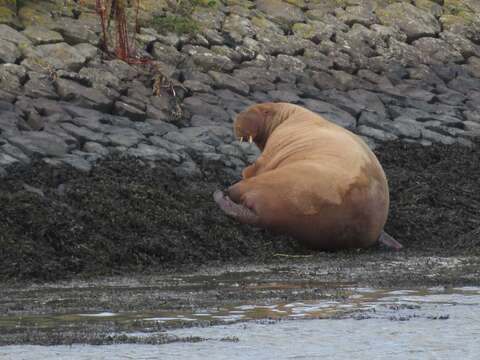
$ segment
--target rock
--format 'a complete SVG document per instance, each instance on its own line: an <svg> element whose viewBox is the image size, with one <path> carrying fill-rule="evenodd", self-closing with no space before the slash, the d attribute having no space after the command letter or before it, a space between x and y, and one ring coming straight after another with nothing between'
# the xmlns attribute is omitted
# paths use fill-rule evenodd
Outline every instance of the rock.
<svg viewBox="0 0 480 360"><path fill-rule="evenodd" d="M392 126L396 130L395 134L401 137L405 137L410 138L417 139L421 137L423 126L413 119L412 119L407 116L401 116L394 119Z"/></svg>
<svg viewBox="0 0 480 360"><path fill-rule="evenodd" d="M347 112L340 109L335 106L330 104L326 102L321 101L312 99L302 99L301 101L305 107L312 111L341 126L348 129L354 129L356 125L356 119Z"/></svg>
<svg viewBox="0 0 480 360"><path fill-rule="evenodd" d="M357 89L348 91L348 95L356 102L363 105L364 110L377 113L382 117L386 117L386 111L385 107L383 103L380 99L375 93L361 89Z"/></svg>
<svg viewBox="0 0 480 360"><path fill-rule="evenodd" d="M154 161L173 161L179 163L181 160L180 156L176 154L168 152L167 150L150 145L142 143L135 148L131 148L127 150L127 154L131 156L136 157L147 160Z"/></svg>
<svg viewBox="0 0 480 360"><path fill-rule="evenodd" d="M9 102L2 100L0 100L0 112L6 111L11 112L15 111L14 110L14 106Z"/></svg>
<svg viewBox="0 0 480 360"><path fill-rule="evenodd" d="M397 139L398 137L397 136L379 129L372 128L364 125L359 125L356 130L359 134L364 135L377 140L382 141L392 141Z"/></svg>
<svg viewBox="0 0 480 360"><path fill-rule="evenodd" d="M208 49L199 46L195 46L187 45L181 51L188 54L196 65L203 71L207 72L211 70L218 71L223 71L228 72L234 69L235 65L227 56L221 55L216 54Z"/></svg>
<svg viewBox="0 0 480 360"><path fill-rule="evenodd" d="M282 80L286 77L284 73L286 72L290 74L293 73L303 73L307 65L301 60L295 57L282 54L280 54L274 58L270 66L270 71L280 71ZM295 78L292 79L295 81Z"/></svg>
<svg viewBox="0 0 480 360"><path fill-rule="evenodd" d="M63 130L77 139L82 143L89 142L100 142L107 145L107 141L105 137L102 133L95 132L88 128L79 126L69 123L64 123L60 125Z"/></svg>
<svg viewBox="0 0 480 360"><path fill-rule="evenodd" d="M433 38L428 38L424 37L414 41L412 45L419 49L425 56L426 63L439 62L443 63L452 62L459 63L464 61L462 54L457 51L453 48L445 41L441 39Z"/></svg>
<svg viewBox="0 0 480 360"><path fill-rule="evenodd" d="M107 88L111 88L119 92L123 92L125 89L125 84L122 84L121 80L116 76L112 73L103 68L85 67L80 70L79 74L87 78L91 82L93 87L100 90Z"/></svg>
<svg viewBox="0 0 480 360"><path fill-rule="evenodd" d="M277 77L273 73L268 70L258 68L254 67L247 67L245 68L235 70L233 74L234 78L238 79L245 83L249 86L251 91L264 91L275 90L275 86L273 83Z"/></svg>
<svg viewBox="0 0 480 360"><path fill-rule="evenodd" d="M457 143L456 142L455 138L437 133L437 132L427 129L423 128L425 129L422 129L422 138L428 140L435 142L441 143L447 145L451 145L455 143Z"/></svg>
<svg viewBox="0 0 480 360"><path fill-rule="evenodd" d="M300 98L295 92L289 91L278 90L268 91L269 96L271 97L272 101L277 102L298 103L300 100Z"/></svg>
<svg viewBox="0 0 480 360"><path fill-rule="evenodd" d="M336 71L334 70L330 72L333 76L336 82L338 89L342 91L347 91L358 88L371 89L375 88L371 86L371 84L355 76L344 71Z"/></svg>
<svg viewBox="0 0 480 360"><path fill-rule="evenodd" d="M207 40L211 45L223 45L224 42L224 38L223 37L217 30L213 29L204 29L203 34Z"/></svg>
<svg viewBox="0 0 480 360"><path fill-rule="evenodd" d="M7 143L0 146L0 150L4 153L9 155L21 161L22 163L29 164L31 160L30 159L26 154L17 147L12 145L8 143Z"/></svg>
<svg viewBox="0 0 480 360"><path fill-rule="evenodd" d="M147 119L146 122L151 125L154 129L155 130L155 134L161 136L165 134L170 131L177 131L178 129L175 125L168 123L164 121L153 119Z"/></svg>
<svg viewBox="0 0 480 360"><path fill-rule="evenodd" d="M205 143L201 141L197 138L192 136L188 136L182 133L178 132L169 132L163 136L163 138L174 143L182 145L189 149L194 151L190 154L193 156L197 155L200 153L205 153L212 152L216 149L214 147Z"/></svg>
<svg viewBox="0 0 480 360"><path fill-rule="evenodd" d="M32 41L33 45L49 44L63 42L64 40L60 33L50 30L44 27L38 26L27 26L25 30L21 33Z"/></svg>
<svg viewBox="0 0 480 360"><path fill-rule="evenodd" d="M463 76L459 76L454 79L448 83L448 87L461 93L466 94L473 91L479 91L480 89L480 79L478 78L469 77Z"/></svg>
<svg viewBox="0 0 480 360"><path fill-rule="evenodd" d="M471 132L475 134L475 136L480 136L480 124L479 122L471 121L464 121L463 124L466 131Z"/></svg>
<svg viewBox="0 0 480 360"><path fill-rule="evenodd" d="M168 64L175 65L179 64L183 60L183 56L175 47L163 44L159 42L153 43L152 54L156 59Z"/></svg>
<svg viewBox="0 0 480 360"><path fill-rule="evenodd" d="M14 26L20 26L19 21L17 15L17 9L16 0L2 0L0 7L0 24L4 24ZM0 168L0 179L2 176L2 174L4 170Z"/></svg>
<svg viewBox="0 0 480 360"><path fill-rule="evenodd" d="M184 161L179 166L175 167L174 171L176 175L177 176L181 178L188 178L201 176L202 174L201 170L198 167L193 161Z"/></svg>
<svg viewBox="0 0 480 360"><path fill-rule="evenodd" d="M66 143L61 139L59 137L49 133L41 131L30 131L9 138L9 142L22 150L29 156L35 155L46 156L56 156L60 157L66 154L68 147Z"/></svg>
<svg viewBox="0 0 480 360"><path fill-rule="evenodd" d="M134 67L123 61L118 59L108 61L104 61L103 64L106 70L113 74L117 77L122 81L129 81L133 79L138 76L138 71Z"/></svg>
<svg viewBox="0 0 480 360"><path fill-rule="evenodd" d="M59 70L61 69L71 71L78 71L82 66L86 60L76 49L66 43L57 43L51 44L40 45L34 48L32 53L29 54L27 58L21 64L31 70L38 72L48 72L54 70Z"/></svg>
<svg viewBox="0 0 480 360"><path fill-rule="evenodd" d="M72 81L63 79L59 79L56 81L57 87L57 91L62 100L68 101L80 106L92 108L101 111L108 112L112 108L113 102L100 91L94 88L89 88Z"/></svg>
<svg viewBox="0 0 480 360"><path fill-rule="evenodd" d="M244 110L247 107L253 104L252 96L251 94L248 98L235 93L229 90L220 90L216 92L222 102L229 111L234 114ZM228 122L228 121L234 119L229 117L223 119L222 123Z"/></svg>
<svg viewBox="0 0 480 360"><path fill-rule="evenodd" d="M473 122L480 123L480 112L467 110L468 111L464 111L464 115L467 120L468 121Z"/></svg>
<svg viewBox="0 0 480 360"><path fill-rule="evenodd" d="M124 101L116 101L114 105L114 110L115 114L122 116L124 116L132 120L133 121L144 121L147 117L147 116L146 112Z"/></svg>
<svg viewBox="0 0 480 360"><path fill-rule="evenodd" d="M189 97L184 100L183 105L184 109L188 111L190 114L201 115L214 120L224 121L229 118L228 114L223 108L213 105L207 103L203 101L197 96L192 96L194 97Z"/></svg>
<svg viewBox="0 0 480 360"><path fill-rule="evenodd" d="M480 58L475 57L472 56L467 60L467 64L463 66L467 69L467 72L472 76L477 77L475 78L480 78Z"/></svg>
<svg viewBox="0 0 480 360"><path fill-rule="evenodd" d="M164 138L169 138L169 140L188 147L187 143L183 143L186 141L190 144L200 142L206 144L210 146L216 147L222 144L222 141L214 133L210 131L210 127L191 127L187 128L182 128L179 135L175 132L170 133ZM208 147L204 152L208 152L212 151L212 147ZM175 138L171 137L175 135Z"/></svg>
<svg viewBox="0 0 480 360"><path fill-rule="evenodd" d="M264 32L262 33L258 33L256 38L263 53L268 54L274 56L281 54L289 55L294 56L304 52L306 48L314 46L314 45L311 41L294 36L286 36L271 32Z"/></svg>
<svg viewBox="0 0 480 360"><path fill-rule="evenodd" d="M337 18L345 23L349 26L351 26L354 24L360 24L366 26L370 26L378 22L378 17L374 14L373 9L363 5L358 6L349 6L344 9L342 8L336 8L335 13Z"/></svg>
<svg viewBox="0 0 480 360"><path fill-rule="evenodd" d="M56 92L52 80L48 75L31 72L29 74L29 80L24 86L25 95L35 98L59 99L59 97Z"/></svg>
<svg viewBox="0 0 480 360"><path fill-rule="evenodd" d="M140 143L140 141L144 140L145 138L141 133L133 129L125 128L120 128L107 136L111 143L116 146L123 146L128 148Z"/></svg>
<svg viewBox="0 0 480 360"><path fill-rule="evenodd" d="M0 24L0 40L2 40L7 41L16 45L17 46L24 47L30 45L31 45L31 41L25 36L8 25Z"/></svg>
<svg viewBox="0 0 480 360"><path fill-rule="evenodd" d="M467 58L474 56L480 57L480 46L472 42L459 34L454 33L449 31L443 31L440 35L441 38L464 57Z"/></svg>
<svg viewBox="0 0 480 360"><path fill-rule="evenodd" d="M14 63L20 58L21 54L17 47L14 43L0 39L0 62L7 63Z"/></svg>
<svg viewBox="0 0 480 360"><path fill-rule="evenodd" d="M109 151L107 148L100 144L95 142L86 142L83 146L83 150L89 153L94 153L100 155L101 157L105 157L109 155Z"/></svg>
<svg viewBox="0 0 480 360"><path fill-rule="evenodd" d="M212 45L211 50L218 55L225 56L227 57L235 63L239 63L246 59L250 60L254 58L255 54L248 53L244 53L246 52L242 50L242 48L237 46L235 49L230 48L226 46L213 46ZM242 51L237 51L240 49Z"/></svg>
<svg viewBox="0 0 480 360"><path fill-rule="evenodd" d="M76 20L64 18L60 18L56 23L52 24L51 29L59 32L64 38L66 42L72 45L83 43L89 43L92 45L97 46L99 43L99 35L101 31L100 28L99 23L85 23L80 20Z"/></svg>
<svg viewBox="0 0 480 360"><path fill-rule="evenodd" d="M440 95L437 95L436 98L441 102L445 104L456 106L461 106L466 100L467 99L465 95L461 94L460 92L454 91L448 89L448 90Z"/></svg>
<svg viewBox="0 0 480 360"><path fill-rule="evenodd" d="M305 22L305 17L302 11L299 7L294 6L280 0L257 0L255 1L257 9L265 14L267 18L277 23L284 28L287 29L295 23Z"/></svg>
<svg viewBox="0 0 480 360"><path fill-rule="evenodd" d="M307 48L304 52L303 61L309 69L316 71L325 71L333 67L333 60L329 57L317 51L312 50Z"/></svg>
<svg viewBox="0 0 480 360"><path fill-rule="evenodd" d="M23 118L19 115L13 112L2 112L0 118L0 135L5 138L9 138L12 136L20 135L22 127L28 130L28 126Z"/></svg>
<svg viewBox="0 0 480 360"><path fill-rule="evenodd" d="M81 43L74 46L74 48L88 61L92 60L92 59L96 58L99 53L99 49L96 47L90 44L86 43Z"/></svg>
<svg viewBox="0 0 480 360"><path fill-rule="evenodd" d="M2 152L0 152L0 167L4 169L9 167L20 162L18 159Z"/></svg>
<svg viewBox="0 0 480 360"><path fill-rule="evenodd" d="M432 14L426 11L420 9L408 3L402 2L392 4L383 9L377 9L376 13L383 25L396 26L407 35L409 42L424 36L436 36L441 30L440 24Z"/></svg>
<svg viewBox="0 0 480 360"><path fill-rule="evenodd" d="M294 35L300 38L306 39L318 44L326 40L331 40L336 32L337 29L333 25L328 25L320 21L310 21L307 23L297 23L292 26L292 30Z"/></svg>
<svg viewBox="0 0 480 360"><path fill-rule="evenodd" d="M153 136L149 138L149 140L151 144L163 148L169 152L178 154L183 156L186 151L186 147L182 145L175 143L158 136Z"/></svg>
<svg viewBox="0 0 480 360"><path fill-rule="evenodd" d="M401 65L408 66L415 66L419 64L428 63L427 55L422 53L419 49L414 46L401 42L395 39L390 39L389 46L387 49L379 49L379 51L387 60L398 61Z"/></svg>
<svg viewBox="0 0 480 360"><path fill-rule="evenodd" d="M437 18L439 18L442 14L442 6L441 6L437 3L433 1L427 0L414 0L414 4L416 7L426 11L430 13Z"/></svg>
<svg viewBox="0 0 480 360"><path fill-rule="evenodd" d="M203 83L199 81L193 80L187 80L183 82L183 86L191 92L193 93L198 92L203 92L208 93L212 91L212 87Z"/></svg>
<svg viewBox="0 0 480 360"><path fill-rule="evenodd" d="M234 41L234 42L238 44L242 43L244 37L248 37L252 38L255 36L256 32L251 22L248 18L240 16L236 14L231 14L227 16L223 25L222 30L228 34Z"/></svg>
<svg viewBox="0 0 480 360"><path fill-rule="evenodd" d="M210 75L214 82L214 87L221 89L227 89L242 95L248 95L250 90L249 85L243 81L230 75L214 71L210 71L208 74Z"/></svg>
<svg viewBox="0 0 480 360"><path fill-rule="evenodd" d="M408 78L417 80L421 80L427 84L436 86L444 86L443 80L435 74L435 72L430 68L432 67L422 64L417 65L417 66L407 69L408 73Z"/></svg>
<svg viewBox="0 0 480 360"><path fill-rule="evenodd" d="M426 123L432 121L438 122L440 124L452 127L461 128L463 128L463 122L460 118L453 116L441 114L428 114L426 115L417 117L417 121L420 121Z"/></svg>
<svg viewBox="0 0 480 360"><path fill-rule="evenodd" d="M243 157L243 152L236 146L235 146L228 144L221 144L217 149L220 153L225 155L241 158Z"/></svg>
<svg viewBox="0 0 480 360"><path fill-rule="evenodd" d="M92 167L92 166L89 161L86 160L79 156L72 154L66 154L65 156L60 159L60 161L68 165L81 172L85 172L87 173L91 171Z"/></svg>
<svg viewBox="0 0 480 360"><path fill-rule="evenodd" d="M414 99L426 102L431 102L435 98L435 94L430 91L422 89L418 83L413 83L412 85L408 83L404 83L395 86L391 91L387 92L395 95L405 96L405 97Z"/></svg>
<svg viewBox="0 0 480 360"><path fill-rule="evenodd" d="M356 102L356 101L347 94L341 92L335 89L327 90L321 92L318 96L319 99L327 102L334 105L343 110L348 112L353 116L359 115L361 111L365 110L365 106Z"/></svg>

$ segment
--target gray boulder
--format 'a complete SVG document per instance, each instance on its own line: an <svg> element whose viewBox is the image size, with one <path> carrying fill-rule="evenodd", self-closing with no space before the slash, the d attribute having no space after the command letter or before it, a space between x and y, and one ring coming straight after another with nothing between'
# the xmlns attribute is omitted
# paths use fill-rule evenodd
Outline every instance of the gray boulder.
<svg viewBox="0 0 480 360"><path fill-rule="evenodd" d="M33 155L48 156L55 156L60 157L66 154L68 150L68 147L64 140L60 139L59 137L49 133L41 131L30 131L9 138L9 142L19 148L29 156Z"/></svg>
<svg viewBox="0 0 480 360"><path fill-rule="evenodd" d="M62 100L68 101L83 107L89 107L101 111L108 112L112 107L113 103L114 102L97 89L83 86L73 81L63 79L59 79L56 81L57 87L57 91Z"/></svg>
<svg viewBox="0 0 480 360"><path fill-rule="evenodd" d="M41 26L29 26L21 33L32 41L33 45L37 45L48 44L54 43L63 42L64 40L61 34Z"/></svg>
<svg viewBox="0 0 480 360"><path fill-rule="evenodd" d="M14 63L20 58L21 54L17 47L14 43L1 39L0 40L0 62L7 63Z"/></svg>
<svg viewBox="0 0 480 360"><path fill-rule="evenodd" d="M257 0L255 1L257 9L265 14L268 18L282 26L284 28L288 28L295 23L305 22L305 17L303 11L299 7L292 5L280 0Z"/></svg>
<svg viewBox="0 0 480 360"><path fill-rule="evenodd" d="M383 25L396 26L407 35L409 40L414 40L424 36L436 36L441 30L441 26L437 19L430 13L405 2L391 4L383 9L377 9L376 13Z"/></svg>
<svg viewBox="0 0 480 360"><path fill-rule="evenodd" d="M310 110L343 127L351 130L355 128L356 124L356 119L346 111L342 110L337 107L326 102L312 99L302 99L302 102L305 107Z"/></svg>

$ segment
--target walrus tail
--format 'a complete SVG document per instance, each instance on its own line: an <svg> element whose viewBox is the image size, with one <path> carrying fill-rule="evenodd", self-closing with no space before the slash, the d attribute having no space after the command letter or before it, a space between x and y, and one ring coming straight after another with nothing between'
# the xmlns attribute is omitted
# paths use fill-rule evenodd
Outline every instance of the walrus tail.
<svg viewBox="0 0 480 360"><path fill-rule="evenodd" d="M215 201L220 208L228 215L243 223L254 224L258 222L258 217L256 213L250 209L243 205L233 202L228 195L226 195L220 190L216 190L213 195Z"/></svg>
<svg viewBox="0 0 480 360"><path fill-rule="evenodd" d="M397 251L401 250L403 247L403 245L402 245L391 236L384 231L383 230L379 237L378 241L379 243L384 245Z"/></svg>

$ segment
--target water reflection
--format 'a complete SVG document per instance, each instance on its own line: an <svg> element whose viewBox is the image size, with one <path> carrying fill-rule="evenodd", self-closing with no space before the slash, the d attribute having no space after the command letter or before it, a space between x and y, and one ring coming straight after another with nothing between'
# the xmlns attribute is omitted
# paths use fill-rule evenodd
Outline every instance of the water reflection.
<svg viewBox="0 0 480 360"><path fill-rule="evenodd" d="M165 332L172 341L163 345L119 345L93 346L83 345L42 347L34 346L12 346L0 347L0 359L44 360L49 359L159 359L165 360L190 358L188 360L203 359L343 359L348 356L357 359L478 359L480 349L480 288L472 287L448 289L437 287L426 289L394 289L345 288L342 300L323 299L261 304L249 303L187 311L161 311L149 313L117 313L109 311L52 316L48 316L51 327L59 320L74 323L83 319L91 321L143 321L146 330L150 324L195 324L206 320L215 321L216 326L179 328ZM150 331L125 333L125 342L130 338L150 337L155 334Z"/></svg>

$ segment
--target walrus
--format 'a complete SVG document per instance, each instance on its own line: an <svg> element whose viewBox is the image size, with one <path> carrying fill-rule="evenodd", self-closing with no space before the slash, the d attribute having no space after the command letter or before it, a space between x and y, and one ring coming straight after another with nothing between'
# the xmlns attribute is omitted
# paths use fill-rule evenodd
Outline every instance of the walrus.
<svg viewBox="0 0 480 360"><path fill-rule="evenodd" d="M291 235L309 248L320 250L332 250L346 248L367 248L378 242L397 250L403 246L383 231L387 219L389 206L389 189L385 174L376 156L360 137L313 112L297 105L286 103L262 103L251 106L237 115L233 125L236 139L253 141L262 152L255 162L242 171L242 180L229 187L225 192L218 190L214 193L214 200L226 214L241 222Z"/></svg>

